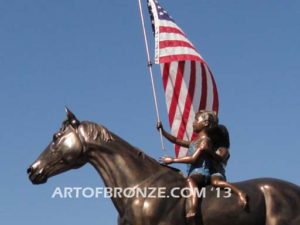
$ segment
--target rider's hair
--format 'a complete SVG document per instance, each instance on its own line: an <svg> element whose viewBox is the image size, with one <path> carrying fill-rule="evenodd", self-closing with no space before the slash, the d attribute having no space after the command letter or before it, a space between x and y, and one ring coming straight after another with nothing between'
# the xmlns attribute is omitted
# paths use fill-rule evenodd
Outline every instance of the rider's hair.
<svg viewBox="0 0 300 225"><path fill-rule="evenodd" d="M218 122L218 117L216 112L212 111L205 110L201 110L197 112L195 116L198 117L200 117L209 122L208 128L209 127L213 127L217 126L219 121Z"/></svg>

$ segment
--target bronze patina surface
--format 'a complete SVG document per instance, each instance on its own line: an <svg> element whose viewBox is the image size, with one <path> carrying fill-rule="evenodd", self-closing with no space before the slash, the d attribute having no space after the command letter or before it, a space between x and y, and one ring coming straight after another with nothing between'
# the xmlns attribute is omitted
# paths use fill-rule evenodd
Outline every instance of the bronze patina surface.
<svg viewBox="0 0 300 225"><path fill-rule="evenodd" d="M186 186L186 180L182 175L170 167L164 166L145 154L143 152L109 131L104 127L92 122L81 122L67 109L67 118L58 132L53 135L53 139L45 150L27 170L30 180L35 184L45 183L48 178L68 170L78 168L87 163L91 163L101 176L107 187L118 187L122 188L133 187L165 187L167 191L175 187L182 188ZM236 203L238 197L234 195L230 198L218 198L214 192L208 191L206 196L199 203L195 221L189 220L185 217L189 202L186 198L144 198L140 197L127 199L119 196L112 197L112 201L119 214L118 224L127 225L181 225L193 223L207 225L300 225L300 187L285 181L268 178L262 178L240 182L234 184L249 195L248 210L241 209ZM211 186L205 188L210 191Z"/></svg>

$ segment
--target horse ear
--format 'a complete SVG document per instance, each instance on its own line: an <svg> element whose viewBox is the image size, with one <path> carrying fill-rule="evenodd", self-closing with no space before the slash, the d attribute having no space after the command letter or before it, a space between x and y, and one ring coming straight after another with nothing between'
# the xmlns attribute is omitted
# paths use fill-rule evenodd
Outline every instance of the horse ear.
<svg viewBox="0 0 300 225"><path fill-rule="evenodd" d="M76 117L70 110L68 107L65 107L66 115L67 113L67 118L71 125L75 128L77 128L79 126L80 122Z"/></svg>

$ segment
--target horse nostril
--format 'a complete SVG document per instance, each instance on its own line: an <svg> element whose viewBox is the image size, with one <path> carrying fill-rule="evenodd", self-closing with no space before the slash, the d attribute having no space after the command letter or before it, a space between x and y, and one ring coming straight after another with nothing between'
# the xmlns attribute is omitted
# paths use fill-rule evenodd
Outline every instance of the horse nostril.
<svg viewBox="0 0 300 225"><path fill-rule="evenodd" d="M27 169L28 176L29 175L30 175L34 173L39 167L41 163L41 161L39 160L35 162Z"/></svg>
<svg viewBox="0 0 300 225"><path fill-rule="evenodd" d="M30 175L31 174L33 169L31 165L27 170L27 174Z"/></svg>

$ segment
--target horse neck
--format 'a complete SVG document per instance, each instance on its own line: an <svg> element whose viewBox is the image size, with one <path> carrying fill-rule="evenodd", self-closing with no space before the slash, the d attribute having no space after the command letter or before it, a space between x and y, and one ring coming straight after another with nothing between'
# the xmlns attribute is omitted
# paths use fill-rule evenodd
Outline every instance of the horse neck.
<svg viewBox="0 0 300 225"><path fill-rule="evenodd" d="M115 140L109 142L97 147L90 148L88 151L88 160L94 167L98 172L102 178L106 186L112 188L120 188L135 187L140 185L149 179L155 174L162 169L158 163L126 142L114 137ZM125 198L114 198L113 196L112 200L121 215L126 206Z"/></svg>

